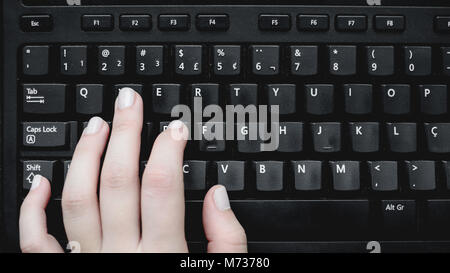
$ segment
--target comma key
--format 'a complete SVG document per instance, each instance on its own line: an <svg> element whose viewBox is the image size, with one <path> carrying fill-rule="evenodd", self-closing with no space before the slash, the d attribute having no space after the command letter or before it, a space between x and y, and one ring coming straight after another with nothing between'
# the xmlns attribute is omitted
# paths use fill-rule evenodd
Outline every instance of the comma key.
<svg viewBox="0 0 450 273"><path fill-rule="evenodd" d="M22 122L23 136L23 146L31 148L43 148L58 147L62 147L66 146L68 142L69 130L69 122Z"/></svg>

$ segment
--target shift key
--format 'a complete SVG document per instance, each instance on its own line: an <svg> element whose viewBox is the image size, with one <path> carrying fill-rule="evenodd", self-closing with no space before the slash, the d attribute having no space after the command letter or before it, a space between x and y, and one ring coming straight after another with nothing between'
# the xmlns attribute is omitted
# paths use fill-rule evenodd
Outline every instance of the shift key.
<svg viewBox="0 0 450 273"><path fill-rule="evenodd" d="M68 142L69 134L69 122L22 122L23 134L23 145L26 147L39 148L62 147L66 146Z"/></svg>

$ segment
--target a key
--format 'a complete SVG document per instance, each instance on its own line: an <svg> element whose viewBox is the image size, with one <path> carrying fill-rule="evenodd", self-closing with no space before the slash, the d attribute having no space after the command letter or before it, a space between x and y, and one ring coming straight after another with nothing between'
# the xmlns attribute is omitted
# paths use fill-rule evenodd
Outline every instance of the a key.
<svg viewBox="0 0 450 273"><path fill-rule="evenodd" d="M214 65L214 71L215 75L226 76L235 76L241 74L241 47L238 45L217 45L213 47Z"/></svg>
<svg viewBox="0 0 450 273"><path fill-rule="evenodd" d="M62 147L66 146L68 142L69 128L69 122L22 122L23 136L23 146L30 148L43 148L58 147Z"/></svg>
<svg viewBox="0 0 450 273"><path fill-rule="evenodd" d="M180 104L181 96L181 86L178 84L152 84L152 106L153 112L160 114L171 114L172 108L175 106Z"/></svg>
<svg viewBox="0 0 450 273"><path fill-rule="evenodd" d="M33 114L60 114L66 112L66 96L67 86L64 84L23 84L23 109L24 113Z"/></svg>
<svg viewBox="0 0 450 273"><path fill-rule="evenodd" d="M433 153L450 153L450 123L425 123L425 130L428 150Z"/></svg>
<svg viewBox="0 0 450 273"><path fill-rule="evenodd" d="M411 93L409 85L397 84L392 84L388 85L383 85L381 86L383 97L383 109L385 113L395 115L408 114L411 110Z"/></svg>
<svg viewBox="0 0 450 273"><path fill-rule="evenodd" d="M421 112L426 114L433 115L439 115L447 113L448 106L447 101L447 85L419 85L420 94L420 98Z"/></svg>
<svg viewBox="0 0 450 273"><path fill-rule="evenodd" d="M322 161L292 161L291 165L294 172L295 189L301 191L317 191L322 189Z"/></svg>
<svg viewBox="0 0 450 273"><path fill-rule="evenodd" d="M328 46L329 58L329 70L332 75L344 76L348 75L352 75L356 74L357 64L356 65L357 47L355 46Z"/></svg>
<svg viewBox="0 0 450 273"><path fill-rule="evenodd" d="M324 115L331 114L334 110L334 86L329 84L306 84L305 87L306 109L307 113L317 115Z"/></svg>
<svg viewBox="0 0 450 273"><path fill-rule="evenodd" d="M403 153L409 153L417 151L417 123L387 123L387 130L389 147L390 151L394 152Z"/></svg>
<svg viewBox="0 0 450 273"><path fill-rule="evenodd" d="M54 176L54 172L56 161L31 160L29 161L23 161L23 190L30 190L33 180L36 175L40 175L52 182Z"/></svg>
<svg viewBox="0 0 450 273"><path fill-rule="evenodd" d="M334 161L330 163L332 171L333 181L333 189L337 191L356 191L360 189L360 163L356 161Z"/></svg>
<svg viewBox="0 0 450 273"><path fill-rule="evenodd" d="M230 105L241 105L245 106L252 105L257 105L257 100L258 86L255 84L232 84L229 86L228 101Z"/></svg>
<svg viewBox="0 0 450 273"><path fill-rule="evenodd" d="M97 115L103 113L103 98L104 86L101 84L80 84L76 86L75 97L76 95L76 112L80 114L89 115Z"/></svg>
<svg viewBox="0 0 450 273"><path fill-rule="evenodd" d="M245 161L216 161L217 173L217 183L226 187L227 191L240 191L244 190L245 172Z"/></svg>
<svg viewBox="0 0 450 273"><path fill-rule="evenodd" d="M323 123L312 123L311 128L313 136L313 141L314 151L324 153L339 152L341 149L341 123L331 122L325 122Z"/></svg>
<svg viewBox="0 0 450 273"><path fill-rule="evenodd" d="M301 76L307 76L316 75L318 72L318 46L290 46L291 56L291 74Z"/></svg>
<svg viewBox="0 0 450 273"><path fill-rule="evenodd" d="M115 76L119 76L125 74L125 46L98 46L98 72L100 75Z"/></svg>
<svg viewBox="0 0 450 273"><path fill-rule="evenodd" d="M389 76L394 74L394 46L369 46L365 49L367 50L368 68L368 74L375 76Z"/></svg>
<svg viewBox="0 0 450 273"><path fill-rule="evenodd" d="M432 70L432 48L428 46L404 46L405 62L405 71L407 75L414 76L426 76L431 74Z"/></svg>
<svg viewBox="0 0 450 273"><path fill-rule="evenodd" d="M71 76L79 76L87 74L87 46L80 45L82 46L61 46L60 51L60 70L61 74Z"/></svg>
<svg viewBox="0 0 450 273"><path fill-rule="evenodd" d="M345 109L346 113L358 115L370 114L373 110L373 86L369 84L345 84L343 88L344 88L345 100Z"/></svg>
<svg viewBox="0 0 450 273"><path fill-rule="evenodd" d="M187 76L202 75L202 63L203 65L202 56L202 45L175 45L175 70L176 74Z"/></svg>
<svg viewBox="0 0 450 273"><path fill-rule="evenodd" d="M193 84L190 86L190 90L191 106L194 106L194 101L195 103L196 99L201 102L200 106L202 106L202 109L197 109L199 108L194 107L194 111L200 111L202 112L205 107L209 105L219 105L220 101L219 90L219 84L201 83L203 84Z"/></svg>
<svg viewBox="0 0 450 273"><path fill-rule="evenodd" d="M349 122L350 131L350 135L352 144L352 150L355 152L361 152L366 153L375 152L379 151L379 123L375 122Z"/></svg>
<svg viewBox="0 0 450 273"><path fill-rule="evenodd" d="M49 55L50 47L44 45L42 46L24 46L22 53L22 68L24 75L31 76L41 76L49 74Z"/></svg>
<svg viewBox="0 0 450 273"><path fill-rule="evenodd" d="M254 75L269 76L278 75L280 72L280 47L276 45L259 45L257 46L255 45L250 47L250 51L252 55L252 70Z"/></svg>
<svg viewBox="0 0 450 273"><path fill-rule="evenodd" d="M201 138L199 141L199 150L202 152L221 152L225 151L226 147L226 131L225 124L221 122L213 123L211 122L206 123L197 125L197 129Z"/></svg>
<svg viewBox="0 0 450 273"><path fill-rule="evenodd" d="M280 135L279 138L279 143L277 151L280 152L284 152L288 153L299 152L303 150L303 123L299 122L280 122L279 125L280 129L279 130Z"/></svg>
<svg viewBox="0 0 450 273"><path fill-rule="evenodd" d="M183 167L184 182L184 186L185 190L206 190L206 175L207 161L189 160L184 162Z"/></svg>
<svg viewBox="0 0 450 273"><path fill-rule="evenodd" d="M409 185L411 190L424 191L430 191L436 189L436 183L435 162L433 161L406 161L406 166L408 177Z"/></svg>
<svg viewBox="0 0 450 273"><path fill-rule="evenodd" d="M382 222L381 226L385 233L387 238L397 239L403 237L409 236L417 231L416 212L416 201L412 200L381 200L381 208Z"/></svg>
<svg viewBox="0 0 450 273"><path fill-rule="evenodd" d="M144 76L153 76L162 75L164 70L164 47L156 45L154 46L136 46L136 74Z"/></svg>
<svg viewBox="0 0 450 273"><path fill-rule="evenodd" d="M266 86L267 97L269 106L276 105L279 107L279 112L281 115L288 114L294 114L296 111L296 86L293 84L270 84Z"/></svg>
<svg viewBox="0 0 450 273"><path fill-rule="evenodd" d="M283 162L275 161L254 161L254 166L256 174L256 187L258 191L281 191L283 188Z"/></svg>
<svg viewBox="0 0 450 273"><path fill-rule="evenodd" d="M371 180L371 186L372 190L381 192L388 191L398 191L398 166L397 162L393 161L370 161L368 162Z"/></svg>

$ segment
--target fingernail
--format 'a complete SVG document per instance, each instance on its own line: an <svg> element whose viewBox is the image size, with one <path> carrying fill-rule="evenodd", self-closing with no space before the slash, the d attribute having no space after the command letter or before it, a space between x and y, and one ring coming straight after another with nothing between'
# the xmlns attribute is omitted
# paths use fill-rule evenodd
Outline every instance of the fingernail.
<svg viewBox="0 0 450 273"><path fill-rule="evenodd" d="M34 189L38 188L38 187L40 184L42 176L40 175L35 175L33 179L32 184L30 190L34 190Z"/></svg>
<svg viewBox="0 0 450 273"><path fill-rule="evenodd" d="M170 129L172 138L176 140L187 140L189 133L188 135L188 130L186 126L182 121L178 120L174 120L169 124L168 129Z"/></svg>
<svg viewBox="0 0 450 273"><path fill-rule="evenodd" d="M219 186L214 192L214 200L217 208L221 211L225 211L231 209L229 200L226 188L223 186Z"/></svg>
<svg viewBox="0 0 450 273"><path fill-rule="evenodd" d="M94 117L90 119L88 124L86 128L84 129L83 134L85 135L89 135L96 134L101 129L103 125L103 121L101 118L97 117Z"/></svg>
<svg viewBox="0 0 450 273"><path fill-rule="evenodd" d="M135 92L133 89L126 87L121 89L120 89L118 97L118 108L120 109L124 109L129 107L133 105L135 98Z"/></svg>

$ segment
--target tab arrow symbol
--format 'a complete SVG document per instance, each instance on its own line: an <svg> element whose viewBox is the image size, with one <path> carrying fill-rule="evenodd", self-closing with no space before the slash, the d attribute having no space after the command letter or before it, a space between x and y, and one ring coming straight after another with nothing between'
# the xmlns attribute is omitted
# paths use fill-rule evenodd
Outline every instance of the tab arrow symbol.
<svg viewBox="0 0 450 273"><path fill-rule="evenodd" d="M34 173L30 173L26 179L28 182L29 183L31 184L33 181L35 174Z"/></svg>

